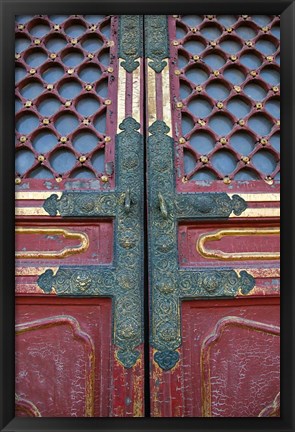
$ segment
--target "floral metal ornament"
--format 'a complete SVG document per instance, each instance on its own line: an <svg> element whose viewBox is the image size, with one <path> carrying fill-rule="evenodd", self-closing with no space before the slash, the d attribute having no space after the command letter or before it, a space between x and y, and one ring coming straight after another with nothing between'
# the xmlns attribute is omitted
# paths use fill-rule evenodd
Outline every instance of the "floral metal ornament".
<svg viewBox="0 0 295 432"><path fill-rule="evenodd" d="M149 128L148 149L149 203L149 241L151 296L151 344L156 350L154 359L163 370L168 370L175 366L179 359L177 349L181 344L180 303L182 299L233 297L239 294L247 294L253 289L255 282L254 278L244 270L238 274L234 269L223 268L216 270L208 269L198 270L179 268L178 263L177 238L177 220L189 218L191 220L210 219L226 219L233 212L239 216L247 207L246 202L236 194L231 198L225 193L219 193L179 194L175 193L174 160L174 143L172 138L167 135L169 128L163 121L156 120Z"/></svg>
<svg viewBox="0 0 295 432"><path fill-rule="evenodd" d="M122 67L128 72L133 72L139 65L138 58L142 57L143 53L143 17L140 15L119 15L119 54L118 52L119 58L124 59L121 63Z"/></svg>
<svg viewBox="0 0 295 432"><path fill-rule="evenodd" d="M143 220L143 137L137 130L141 127L133 118L127 117L119 126L122 131L116 137L116 190L112 192L64 192L59 200L55 193L45 201L43 207L52 216L59 214L63 217L92 216L114 217L115 233L114 261L112 266L60 266L55 275L49 268L38 278L38 285L45 292L50 294L53 290L57 295L66 296L104 296L113 298L113 342L118 347L117 358L127 368L132 367L138 358L140 352L135 348L143 342L143 311L142 307L143 289Z"/></svg>
<svg viewBox="0 0 295 432"><path fill-rule="evenodd" d="M147 15L144 17L145 23L145 41L146 45L145 49L146 53L146 57L150 60L148 64L155 72L160 73L168 63L163 60L169 58L169 51L168 24L167 19L169 18L165 15Z"/></svg>

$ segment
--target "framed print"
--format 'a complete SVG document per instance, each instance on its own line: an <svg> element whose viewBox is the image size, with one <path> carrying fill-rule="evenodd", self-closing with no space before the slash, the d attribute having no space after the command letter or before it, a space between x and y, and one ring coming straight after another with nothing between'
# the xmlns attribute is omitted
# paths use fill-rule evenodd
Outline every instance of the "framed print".
<svg viewBox="0 0 295 432"><path fill-rule="evenodd" d="M2 0L2 156L2 283L1 420L2 431L49 430L179 430L292 430L293 361L292 318L293 299L292 258L293 233L292 216L293 113L292 68L294 52L294 2L249 2L245 5L232 1L219 3L127 2L9 2ZM281 302L280 279L284 288Z"/></svg>

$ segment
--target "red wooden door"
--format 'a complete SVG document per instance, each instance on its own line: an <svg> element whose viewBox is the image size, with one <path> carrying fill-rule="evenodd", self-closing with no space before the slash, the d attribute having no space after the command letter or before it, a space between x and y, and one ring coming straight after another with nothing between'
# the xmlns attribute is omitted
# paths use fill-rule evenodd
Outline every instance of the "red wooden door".
<svg viewBox="0 0 295 432"><path fill-rule="evenodd" d="M149 195L150 309L151 415L158 417L185 416L242 417L279 416L279 127L279 18L272 16L216 16L176 15L167 17L145 18L145 32L149 42L146 54L148 182Z"/></svg>
<svg viewBox="0 0 295 432"><path fill-rule="evenodd" d="M151 417L195 416L243 417L253 416L277 416L279 412L279 36L279 18L272 16L66 16L17 17L16 29L16 411L18 416L144 416L144 374L150 374ZM144 267L148 265L150 326L150 370L144 364ZM145 171L147 175L147 215L143 214ZM144 242L148 242L148 256L144 256ZM148 236L144 237L145 216Z"/></svg>

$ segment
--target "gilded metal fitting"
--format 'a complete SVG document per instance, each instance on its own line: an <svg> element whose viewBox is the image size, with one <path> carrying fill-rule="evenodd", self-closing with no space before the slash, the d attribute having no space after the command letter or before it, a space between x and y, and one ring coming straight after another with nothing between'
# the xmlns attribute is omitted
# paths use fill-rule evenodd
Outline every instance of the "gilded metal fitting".
<svg viewBox="0 0 295 432"><path fill-rule="evenodd" d="M173 15L173 18L178 18L180 16L178 15Z"/></svg>
<svg viewBox="0 0 295 432"><path fill-rule="evenodd" d="M267 184L272 185L273 184L273 180L271 176L266 176L265 179L264 179Z"/></svg>
<svg viewBox="0 0 295 432"><path fill-rule="evenodd" d="M213 75L217 77L218 75L219 77L219 73L220 74L218 70L214 70L213 73Z"/></svg>
<svg viewBox="0 0 295 432"><path fill-rule="evenodd" d="M51 59L56 59L57 55L55 53L51 53L50 56Z"/></svg>
<svg viewBox="0 0 295 432"><path fill-rule="evenodd" d="M25 141L26 143L27 137L25 136L21 136L20 138L20 142L24 143Z"/></svg>
<svg viewBox="0 0 295 432"><path fill-rule="evenodd" d="M274 59L274 57L272 56L267 56L266 59L270 62L272 62Z"/></svg>
<svg viewBox="0 0 295 432"><path fill-rule="evenodd" d="M245 42L246 46L251 47L253 46L253 42L249 40Z"/></svg>
<svg viewBox="0 0 295 432"><path fill-rule="evenodd" d="M31 68L29 72L32 76L33 75L36 73L36 70L33 68Z"/></svg>
<svg viewBox="0 0 295 432"><path fill-rule="evenodd" d="M86 160L87 159L86 156L83 155L79 157L79 159L80 163L84 163Z"/></svg>
<svg viewBox="0 0 295 432"><path fill-rule="evenodd" d="M260 141L260 143L264 146L268 144L268 142L266 138L261 138Z"/></svg>
<svg viewBox="0 0 295 432"><path fill-rule="evenodd" d="M108 176L104 175L101 176L101 181L105 183L106 182L108 182L109 178L108 180Z"/></svg>
<svg viewBox="0 0 295 432"><path fill-rule="evenodd" d="M200 60L200 56L196 55L193 55L193 60L196 61Z"/></svg>
<svg viewBox="0 0 295 432"><path fill-rule="evenodd" d="M182 179L182 183L187 183L188 181L188 180L187 176L183 176Z"/></svg>
<svg viewBox="0 0 295 432"><path fill-rule="evenodd" d="M111 105L112 103L113 102L109 99L106 99L104 102L105 105Z"/></svg>
<svg viewBox="0 0 295 432"><path fill-rule="evenodd" d="M113 67L108 67L107 70L109 73L113 73L114 70Z"/></svg>
<svg viewBox="0 0 295 432"><path fill-rule="evenodd" d="M255 77L257 76L257 72L255 70L251 70L253 71L250 71L250 75L254 77Z"/></svg>
<svg viewBox="0 0 295 432"><path fill-rule="evenodd" d="M41 43L40 39L35 39L34 42L35 45L39 45Z"/></svg>
<svg viewBox="0 0 295 432"><path fill-rule="evenodd" d="M201 92L202 91L202 87L203 86L200 85L196 86L195 90L196 88L196 91Z"/></svg>
<svg viewBox="0 0 295 432"><path fill-rule="evenodd" d="M20 177L16 177L15 180L15 184L17 184L17 185L21 183L21 181L22 181Z"/></svg>
<svg viewBox="0 0 295 432"><path fill-rule="evenodd" d="M213 47L216 47L217 46L217 42L215 41L210 41L210 45Z"/></svg>
<svg viewBox="0 0 295 432"><path fill-rule="evenodd" d="M114 41L113 40L109 40L108 42L107 40L107 46L109 47L113 47L114 45Z"/></svg>
<svg viewBox="0 0 295 432"><path fill-rule="evenodd" d="M72 40L71 38L71 43L72 45L76 45L78 42L79 41L75 38L73 38Z"/></svg>
<svg viewBox="0 0 295 432"><path fill-rule="evenodd" d="M84 125L89 125L90 123L89 119L85 118L84 118L82 122Z"/></svg>
<svg viewBox="0 0 295 432"><path fill-rule="evenodd" d="M105 141L106 143L111 141L111 137L110 136L106 136L105 139Z"/></svg>
<svg viewBox="0 0 295 432"><path fill-rule="evenodd" d="M177 46L179 45L179 42L177 40L173 40L175 41L172 41L172 45Z"/></svg>
<svg viewBox="0 0 295 432"><path fill-rule="evenodd" d="M280 126L280 120L277 120L276 123L277 126Z"/></svg>
<svg viewBox="0 0 295 432"><path fill-rule="evenodd" d="M267 26L265 26L261 28L262 31L266 33L271 29Z"/></svg>
<svg viewBox="0 0 295 432"><path fill-rule="evenodd" d="M47 118L44 118L42 121L42 122L44 125L48 125L50 122L51 121Z"/></svg>
<svg viewBox="0 0 295 432"><path fill-rule="evenodd" d="M185 144L186 142L185 138L184 137L180 137L179 140L179 144Z"/></svg>
<svg viewBox="0 0 295 432"><path fill-rule="evenodd" d="M67 72L69 75L73 74L74 73L74 69L70 68L72 69L68 69Z"/></svg>
<svg viewBox="0 0 295 432"><path fill-rule="evenodd" d="M196 33L197 32L197 28L193 27L191 27L190 30L191 32Z"/></svg>
<svg viewBox="0 0 295 432"><path fill-rule="evenodd" d="M240 126L244 126L245 125L245 121L242 119L241 118L238 122L238 123Z"/></svg>
<svg viewBox="0 0 295 432"><path fill-rule="evenodd" d="M230 184L231 182L231 178L230 180L229 176L225 176L223 179L223 182L226 184Z"/></svg>
<svg viewBox="0 0 295 432"><path fill-rule="evenodd" d="M181 73L181 71L177 69L174 71L175 76L176 75L180 75Z"/></svg>
<svg viewBox="0 0 295 432"><path fill-rule="evenodd" d="M41 154L37 156L39 157L37 158L39 162L44 162L45 158L44 155Z"/></svg>
<svg viewBox="0 0 295 432"><path fill-rule="evenodd" d="M64 107L70 107L72 102L71 100L67 100L64 105L66 106Z"/></svg>
<svg viewBox="0 0 295 432"><path fill-rule="evenodd" d="M227 139L225 137L221 137L223 138L220 138L220 142L222 145L226 145L227 143Z"/></svg>
<svg viewBox="0 0 295 432"><path fill-rule="evenodd" d="M25 102L24 106L27 108L32 106L32 101L29 100Z"/></svg>
<svg viewBox="0 0 295 432"><path fill-rule="evenodd" d="M200 160L203 164L207 164L209 161L208 157L206 155L202 155L200 158Z"/></svg>
<svg viewBox="0 0 295 432"><path fill-rule="evenodd" d="M231 61L236 61L237 60L237 56L235 55L231 55L230 58Z"/></svg>
<svg viewBox="0 0 295 432"><path fill-rule="evenodd" d="M276 93L279 92L279 87L277 86L273 86L272 89L272 91Z"/></svg>
<svg viewBox="0 0 295 432"><path fill-rule="evenodd" d="M258 109L259 110L263 108L263 106L261 102L257 102L255 106L257 110Z"/></svg>
<svg viewBox="0 0 295 432"><path fill-rule="evenodd" d="M19 29L17 30L23 30L25 26L23 24L19 24L17 28Z"/></svg>
<svg viewBox="0 0 295 432"><path fill-rule="evenodd" d="M97 26L95 25L91 25L89 28L90 30L95 31L97 28Z"/></svg>
<svg viewBox="0 0 295 432"><path fill-rule="evenodd" d="M202 125L200 126L205 126L206 125L206 121L202 120L203 119L198 119L198 124Z"/></svg>
<svg viewBox="0 0 295 432"><path fill-rule="evenodd" d="M53 84L49 84L46 86L47 90L53 90Z"/></svg>
<svg viewBox="0 0 295 432"><path fill-rule="evenodd" d="M212 20L214 17L214 15L207 15L206 18L210 20Z"/></svg>
<svg viewBox="0 0 295 432"><path fill-rule="evenodd" d="M242 15L242 17L245 21L248 17L248 15Z"/></svg>
<svg viewBox="0 0 295 432"><path fill-rule="evenodd" d="M223 107L223 103L219 101L220 102L217 102L216 106L220 109L224 108Z"/></svg>
<svg viewBox="0 0 295 432"><path fill-rule="evenodd" d="M230 27L229 27L225 30L229 33L230 33L234 30Z"/></svg>
<svg viewBox="0 0 295 432"><path fill-rule="evenodd" d="M58 182L58 183L62 181L62 177L60 176L55 178L56 182Z"/></svg>
<svg viewBox="0 0 295 432"><path fill-rule="evenodd" d="M91 59L95 58L93 57L95 56L91 53L88 53L87 57Z"/></svg>
<svg viewBox="0 0 295 432"><path fill-rule="evenodd" d="M241 87L240 86L236 86L235 84L234 89L237 93L241 92Z"/></svg>
<svg viewBox="0 0 295 432"><path fill-rule="evenodd" d="M250 158L247 156L241 156L241 161L245 163L246 164L248 164L250 162Z"/></svg>
<svg viewBox="0 0 295 432"><path fill-rule="evenodd" d="M60 26L57 24L53 26L53 29L56 31L60 30Z"/></svg>
<svg viewBox="0 0 295 432"><path fill-rule="evenodd" d="M15 59L19 59L20 58L20 54L19 53L15 53Z"/></svg>
<svg viewBox="0 0 295 432"><path fill-rule="evenodd" d="M183 103L181 102L177 102L176 105L176 107L180 109L183 108Z"/></svg>
<svg viewBox="0 0 295 432"><path fill-rule="evenodd" d="M67 137L65 136L61 136L60 138L60 142L64 144L65 143L67 142Z"/></svg>
<svg viewBox="0 0 295 432"><path fill-rule="evenodd" d="M88 84L85 86L85 89L88 91L92 90L92 85Z"/></svg>

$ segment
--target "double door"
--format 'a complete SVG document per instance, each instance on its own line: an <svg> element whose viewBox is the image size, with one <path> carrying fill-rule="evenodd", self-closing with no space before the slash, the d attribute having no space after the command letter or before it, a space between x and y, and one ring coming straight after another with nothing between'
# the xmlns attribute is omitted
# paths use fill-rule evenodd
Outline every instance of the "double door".
<svg viewBox="0 0 295 432"><path fill-rule="evenodd" d="M279 44L279 18L274 16L155 15L95 16L44 16L17 16L16 30L16 415L54 417L88 416L221 417L279 416Z"/></svg>

